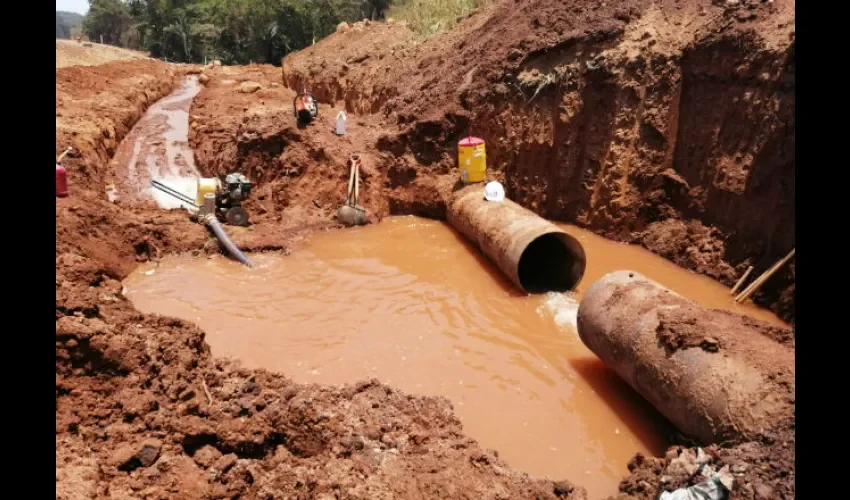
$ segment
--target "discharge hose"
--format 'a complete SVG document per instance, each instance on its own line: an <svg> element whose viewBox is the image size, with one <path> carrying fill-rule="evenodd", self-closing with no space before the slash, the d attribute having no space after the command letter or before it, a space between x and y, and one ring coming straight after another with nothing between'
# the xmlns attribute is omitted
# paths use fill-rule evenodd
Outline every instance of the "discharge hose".
<svg viewBox="0 0 850 500"><path fill-rule="evenodd" d="M219 221L213 215L208 215L204 217L204 222L217 238L221 246L234 258L243 264L249 267L253 267L253 263L245 255L231 240L224 231Z"/></svg>

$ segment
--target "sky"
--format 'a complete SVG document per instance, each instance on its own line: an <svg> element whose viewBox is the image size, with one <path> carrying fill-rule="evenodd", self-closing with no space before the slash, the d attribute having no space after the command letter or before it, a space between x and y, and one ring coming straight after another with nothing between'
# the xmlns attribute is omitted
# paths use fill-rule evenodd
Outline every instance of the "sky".
<svg viewBox="0 0 850 500"><path fill-rule="evenodd" d="M89 0L56 0L56 11L66 11L75 12L84 15L88 11L89 5Z"/></svg>

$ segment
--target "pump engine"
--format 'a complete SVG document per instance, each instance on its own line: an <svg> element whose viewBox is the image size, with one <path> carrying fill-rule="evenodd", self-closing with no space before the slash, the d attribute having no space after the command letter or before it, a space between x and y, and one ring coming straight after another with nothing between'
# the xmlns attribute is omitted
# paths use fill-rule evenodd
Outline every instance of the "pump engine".
<svg viewBox="0 0 850 500"><path fill-rule="evenodd" d="M249 198L254 184L243 174L235 172L227 175L223 183L219 178L197 178L197 195L195 201L188 196L156 180L151 180L151 184L156 188L198 210L197 215L200 220L208 215L212 215L230 225L241 226L249 226L249 214L242 206L243 202Z"/></svg>

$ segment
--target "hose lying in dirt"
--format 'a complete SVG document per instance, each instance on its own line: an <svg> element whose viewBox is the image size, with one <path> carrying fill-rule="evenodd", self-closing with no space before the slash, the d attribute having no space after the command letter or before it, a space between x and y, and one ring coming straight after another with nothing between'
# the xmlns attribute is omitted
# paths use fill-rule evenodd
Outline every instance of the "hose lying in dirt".
<svg viewBox="0 0 850 500"><path fill-rule="evenodd" d="M706 309L635 272L615 271L595 282L585 293L578 310L578 333L584 344L685 434L704 443L731 442L757 439L789 421L794 415L795 351L764 335L780 328L724 311Z"/></svg>
<svg viewBox="0 0 850 500"><path fill-rule="evenodd" d="M483 185L471 185L455 193L449 201L446 219L452 226L472 242L477 244L481 249L504 273L519 288L529 293L572 290L579 282L585 272L586 260L583 248L577 240L555 225L510 200L496 201L485 201Z"/></svg>
<svg viewBox="0 0 850 500"><path fill-rule="evenodd" d="M217 238L221 246L233 257L243 264L249 267L253 267L253 264L235 244L231 240L224 231L219 221L212 215L208 215L204 217L204 222Z"/></svg>

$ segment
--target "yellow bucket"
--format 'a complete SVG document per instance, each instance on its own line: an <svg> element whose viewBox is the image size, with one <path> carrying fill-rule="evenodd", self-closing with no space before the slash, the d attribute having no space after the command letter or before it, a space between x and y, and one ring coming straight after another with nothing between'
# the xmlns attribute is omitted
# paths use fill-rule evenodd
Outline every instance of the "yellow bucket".
<svg viewBox="0 0 850 500"><path fill-rule="evenodd" d="M199 178L197 182L197 191L196 204L201 208L204 204L204 200L205 194L210 193L215 195L217 190L217 178Z"/></svg>
<svg viewBox="0 0 850 500"><path fill-rule="evenodd" d="M458 166L461 179L464 183L476 183L486 181L486 156L485 141L477 137L468 137L458 142Z"/></svg>

